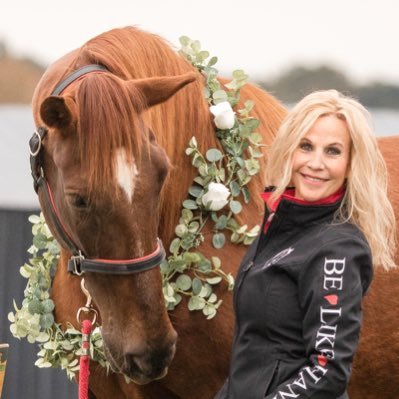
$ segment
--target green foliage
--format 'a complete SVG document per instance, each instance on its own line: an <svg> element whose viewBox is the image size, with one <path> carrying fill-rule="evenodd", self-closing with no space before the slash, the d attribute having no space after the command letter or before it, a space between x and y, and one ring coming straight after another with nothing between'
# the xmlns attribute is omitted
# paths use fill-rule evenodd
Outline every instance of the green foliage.
<svg viewBox="0 0 399 399"><path fill-rule="evenodd" d="M14 303L14 312L9 313L8 318L11 323L10 330L14 337L19 339L25 338L31 343L37 342L39 346L38 359L34 365L42 368L51 367L59 367L65 370L70 380L75 376L75 372L79 370L78 357L81 353L82 334L71 326L65 331L61 330L60 325L55 323L53 314L54 304L50 297L49 293L52 278L59 256L59 247L48 228L41 213L40 216L34 215L30 216L29 220L33 225L32 230L34 243L28 250L31 256L28 263L23 265L20 269L21 275L28 280L24 293L24 299L20 308ZM98 327L91 333L90 342L91 357L101 365L108 369L109 365L105 358L101 333Z"/></svg>
<svg viewBox="0 0 399 399"><path fill-rule="evenodd" d="M215 256L210 259L206 258L197 248L205 241L202 230L206 223L213 223L212 245L216 249L224 248L227 238L225 230L229 231L231 243L249 245L255 238L259 229L258 225L248 231L247 226L240 226L233 216L241 212L242 208L241 200L248 204L251 197L246 186L254 175L259 172L260 166L258 159L262 154L259 149L261 145L261 135L255 131L259 125L259 121L249 115L255 104L248 99L242 109L237 110L236 121L231 129L215 130L225 153L215 148L208 149L204 155L200 152L196 138L192 137L185 152L191 159L192 165L199 171L189 191L190 198L183 201L179 223L175 230L176 236L169 247L171 255L160 265L164 284L164 295L168 310L173 310L181 301L183 296L188 297L188 307L190 311L200 310L209 320L216 315L221 302L213 291L214 286L225 280L230 291L233 287L234 281L232 275L225 273L222 269L220 259ZM182 46L180 54L193 64L206 78L205 96L210 106L226 101L233 107L238 104L240 90L246 83L248 76L241 70L234 71L232 80L222 88L217 78L218 72L215 66L217 60L215 56L208 60L209 52L201 50L200 43L184 36L179 39ZM228 200L228 209L223 208L218 211L212 211L208 204L204 204L203 197L208 191L211 183L222 184L231 190Z"/></svg>

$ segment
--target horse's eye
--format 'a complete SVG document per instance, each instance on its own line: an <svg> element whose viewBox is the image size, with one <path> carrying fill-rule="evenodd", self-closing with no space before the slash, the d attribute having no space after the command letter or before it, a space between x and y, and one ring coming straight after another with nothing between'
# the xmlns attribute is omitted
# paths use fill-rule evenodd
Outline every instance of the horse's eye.
<svg viewBox="0 0 399 399"><path fill-rule="evenodd" d="M74 195L72 203L73 203L73 206L77 207L75 208L83 209L88 207L88 199L85 197L78 195Z"/></svg>

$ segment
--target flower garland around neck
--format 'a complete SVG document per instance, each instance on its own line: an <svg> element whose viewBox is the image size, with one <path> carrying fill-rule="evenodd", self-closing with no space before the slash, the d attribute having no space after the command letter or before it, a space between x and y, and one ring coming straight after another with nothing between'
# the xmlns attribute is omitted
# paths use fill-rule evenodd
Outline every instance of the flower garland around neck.
<svg viewBox="0 0 399 399"><path fill-rule="evenodd" d="M260 168L258 158L264 156L260 150L262 137L256 130L260 122L249 114L255 104L250 100L245 101L243 108L234 112L232 108L239 104L241 87L246 84L248 76L241 70L234 71L232 81L225 85L226 91L217 79L218 71L214 66L217 61L216 57L209 58L209 53L202 50L199 42L184 36L180 38L181 47L180 54L185 58L204 75L206 82L204 94L214 118L216 134L225 153L216 148L209 148L204 155L198 148L196 137L192 137L185 153L192 158L192 165L198 169L198 174L189 190L190 199L184 200L179 222L175 229L176 238L172 241L169 250L171 254L160 266L164 284L163 288L168 310L172 310L181 302L183 295L188 297L188 307L190 311L199 310L209 319L214 318L221 303L213 291L214 286L225 280L230 290L234 287L234 280L231 274L227 274L222 270L220 257L212 256L210 260L197 249L205 239L202 230L207 222L213 222L212 246L216 249L223 248L227 240L225 232L229 230L231 243L248 245L253 242L259 231L258 225L248 229L247 225L241 226L234 217L242 211L242 200L247 204L250 200L250 194L247 185Z"/></svg>
<svg viewBox="0 0 399 399"><path fill-rule="evenodd" d="M225 153L216 148L209 149L203 155L198 148L196 138L192 137L185 153L192 158L192 165L198 169L198 174L189 190L189 198L183 202L179 223L175 229L176 237L170 244L170 256L161 264L164 298L168 310L172 310L181 302L183 295L188 297L188 309L200 311L209 319L214 318L221 303L212 288L223 280L227 282L228 289L233 289L234 278L221 269L221 260L216 256L207 259L198 249L204 238L202 230L207 222L213 222L212 244L216 250L224 247L226 240L225 230L229 231L231 243L250 245L259 232L259 225L248 229L247 225L240 226L234 217L242 211L241 199L247 204L250 200L250 193L246 186L260 168L258 159L261 155L261 135L255 131L259 124L258 120L249 115L254 105L252 101L245 101L244 108L232 111L239 101L240 88L246 83L247 75L241 70L233 71L233 80L225 86L227 91L222 88L217 78L216 57L209 58L209 52L201 50L200 42L181 36L181 54L206 77L205 95L216 126L216 133ZM32 224L33 244L28 250L32 258L20 268L21 275L28 280L21 307L14 302L15 312L9 312L10 330L17 339L25 338L31 343L37 342L40 348L35 365L39 367L59 367L65 370L69 378L73 378L79 369L78 357L81 353L82 334L71 325L64 331L54 320L54 304L50 296L52 278L59 258L60 248L47 226L43 216L31 215L29 220ZM101 332L98 326L91 335L91 358L109 371L110 366L105 357Z"/></svg>

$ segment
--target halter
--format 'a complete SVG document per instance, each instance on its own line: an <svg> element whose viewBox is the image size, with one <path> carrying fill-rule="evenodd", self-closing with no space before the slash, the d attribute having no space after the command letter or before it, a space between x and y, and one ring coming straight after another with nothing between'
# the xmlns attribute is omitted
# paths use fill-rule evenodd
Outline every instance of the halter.
<svg viewBox="0 0 399 399"><path fill-rule="evenodd" d="M161 240L157 238L157 248L151 253L142 257L128 260L92 259L88 259L75 243L65 227L56 208L51 189L49 184L45 177L43 166L43 140L49 131L44 127L40 126L33 134L29 142L31 172L36 193L43 189L45 200L49 206L51 220L59 238L61 238L68 249L72 254L68 262L68 271L79 276L86 272L94 272L98 273L122 275L139 273L153 268L159 265L165 258L165 252ZM103 65L91 64L78 69L69 75L58 84L50 95L59 95L67 87L72 83L89 73L96 72L109 72Z"/></svg>

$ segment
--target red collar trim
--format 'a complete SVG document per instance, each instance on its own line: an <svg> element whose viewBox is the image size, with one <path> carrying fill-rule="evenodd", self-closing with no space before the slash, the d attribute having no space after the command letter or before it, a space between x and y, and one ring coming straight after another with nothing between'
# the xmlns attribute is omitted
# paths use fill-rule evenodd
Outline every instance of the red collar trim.
<svg viewBox="0 0 399 399"><path fill-rule="evenodd" d="M268 204L268 201L273 191L263 192L261 195L271 212L275 212L279 204L282 199L286 199L292 202L303 205L323 205L330 204L334 203L343 198L346 188L342 187L334 193L329 196L313 202L300 199L295 197L295 189L291 188L287 189L275 202Z"/></svg>

